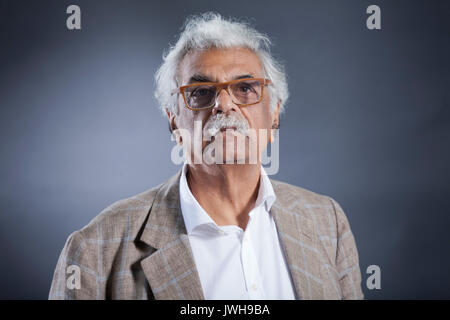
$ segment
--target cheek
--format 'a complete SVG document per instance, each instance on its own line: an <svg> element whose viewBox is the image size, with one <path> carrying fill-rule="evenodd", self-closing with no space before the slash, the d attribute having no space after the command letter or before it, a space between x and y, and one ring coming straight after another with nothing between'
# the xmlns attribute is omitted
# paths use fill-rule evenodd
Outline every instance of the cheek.
<svg viewBox="0 0 450 320"><path fill-rule="evenodd" d="M271 128L272 120L270 97L267 91L267 89L264 93L264 98L262 102L260 114L261 122L261 127L264 128Z"/></svg>
<svg viewBox="0 0 450 320"><path fill-rule="evenodd" d="M192 122L189 116L184 110L180 110L179 114L177 117L177 124L178 128L183 129L188 129L188 131L191 127L190 123Z"/></svg>
<svg viewBox="0 0 450 320"><path fill-rule="evenodd" d="M202 130L204 125L208 119L208 112L206 111L193 111L185 108L185 110L180 111L179 117L178 118L178 122L179 128L187 129L188 130L192 133L194 132L195 125L200 126Z"/></svg>
<svg viewBox="0 0 450 320"><path fill-rule="evenodd" d="M250 127L257 129L261 128L262 129L266 129L271 127L271 116L270 109L265 106L262 105L258 107L260 108L255 108L248 112L246 115L247 120L249 121Z"/></svg>

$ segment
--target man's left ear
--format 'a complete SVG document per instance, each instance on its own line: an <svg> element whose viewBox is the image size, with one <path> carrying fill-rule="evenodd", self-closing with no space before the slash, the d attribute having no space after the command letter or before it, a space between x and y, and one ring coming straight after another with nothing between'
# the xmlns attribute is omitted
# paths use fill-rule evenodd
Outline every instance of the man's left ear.
<svg viewBox="0 0 450 320"><path fill-rule="evenodd" d="M272 129L278 129L279 127L279 116L280 106L280 102L279 100L275 109L272 113L272 122L270 138L270 142L273 142L274 140L275 130Z"/></svg>

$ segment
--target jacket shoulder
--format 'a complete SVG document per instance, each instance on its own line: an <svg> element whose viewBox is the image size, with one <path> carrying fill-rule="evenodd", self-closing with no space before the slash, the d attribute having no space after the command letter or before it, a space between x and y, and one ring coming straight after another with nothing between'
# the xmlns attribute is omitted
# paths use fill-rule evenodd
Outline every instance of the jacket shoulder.
<svg viewBox="0 0 450 320"><path fill-rule="evenodd" d="M70 234L59 257L55 271L48 299L97 299L102 297L102 291L97 280L108 275L112 272L113 261L117 251L121 248L122 244L135 238L146 218L160 185L141 193L115 202L104 209L84 227ZM79 266L82 274L80 290L68 290L66 286L66 272L71 265Z"/></svg>
<svg viewBox="0 0 450 320"><path fill-rule="evenodd" d="M318 205L331 206L333 199L328 196L321 194L315 192L301 187L277 180L271 179L272 184L277 196L283 204L292 205L299 203L306 205Z"/></svg>
<svg viewBox="0 0 450 320"><path fill-rule="evenodd" d="M108 206L104 209L85 226L78 231L84 238L109 239L115 238L113 239L123 238L138 232L138 230L145 220L157 193L162 184L140 193L117 201Z"/></svg>
<svg viewBox="0 0 450 320"><path fill-rule="evenodd" d="M290 213L298 216L299 218L311 221L314 226L315 230L319 237L331 239L331 243L335 245L339 231L339 223L348 224L346 216L339 203L332 198L326 195L320 194L304 188L276 180L271 180L276 194L279 205Z"/></svg>

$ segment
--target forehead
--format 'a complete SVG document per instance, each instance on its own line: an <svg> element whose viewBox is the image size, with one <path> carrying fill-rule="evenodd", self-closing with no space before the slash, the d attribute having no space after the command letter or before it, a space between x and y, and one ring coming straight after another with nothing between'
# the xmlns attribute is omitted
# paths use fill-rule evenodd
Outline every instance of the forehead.
<svg viewBox="0 0 450 320"><path fill-rule="evenodd" d="M191 77L195 75L202 75L214 82L219 82L232 80L237 77L244 75L251 75L254 77L263 77L263 69L259 58L252 50L245 48L231 48L223 49L214 48L206 50L193 50L186 54L181 61L178 70L178 77L180 84L184 84L188 82Z"/></svg>

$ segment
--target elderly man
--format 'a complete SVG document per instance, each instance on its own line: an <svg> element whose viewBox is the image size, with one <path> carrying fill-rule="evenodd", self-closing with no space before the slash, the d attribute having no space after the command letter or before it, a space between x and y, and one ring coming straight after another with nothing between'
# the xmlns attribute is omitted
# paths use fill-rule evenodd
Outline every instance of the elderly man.
<svg viewBox="0 0 450 320"><path fill-rule="evenodd" d="M286 79L281 65L274 60L269 51L269 39L244 23L223 19L219 14L207 13L189 19L177 43L169 51L156 75L156 94L178 145L183 148L184 165L176 175L156 187L137 195L112 204L86 226L70 235L60 256L49 295L49 299L363 299L357 249L347 218L338 203L332 199L292 185L269 179L261 163L261 153L274 138L288 94Z"/></svg>

